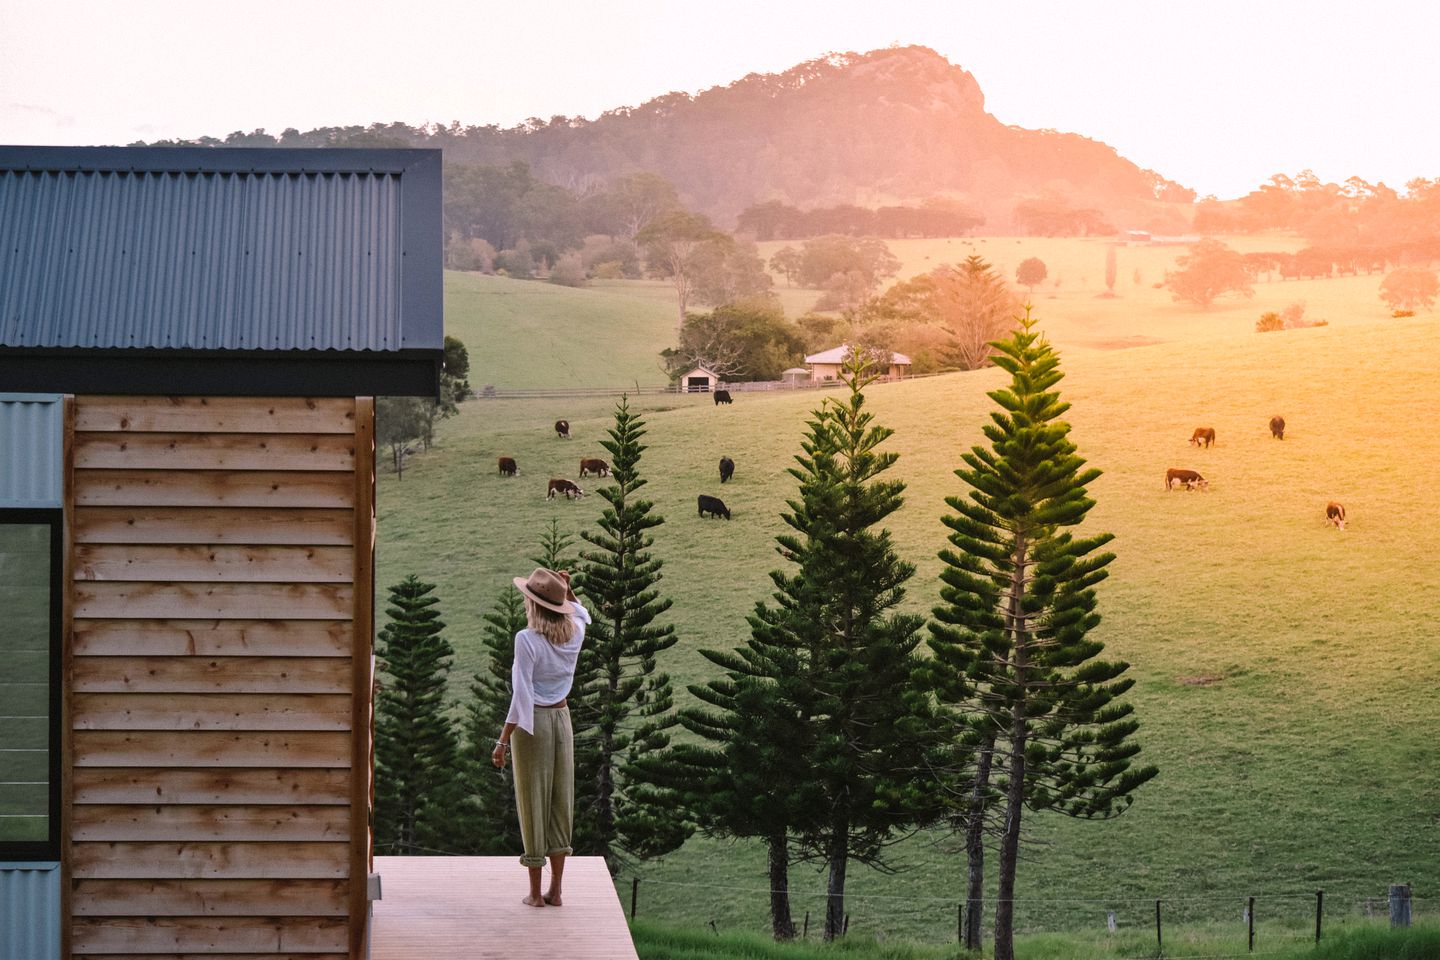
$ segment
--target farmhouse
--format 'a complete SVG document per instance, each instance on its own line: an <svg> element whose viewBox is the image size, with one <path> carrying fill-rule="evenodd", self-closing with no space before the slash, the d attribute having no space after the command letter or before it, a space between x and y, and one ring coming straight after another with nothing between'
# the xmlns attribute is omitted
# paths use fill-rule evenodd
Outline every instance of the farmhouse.
<svg viewBox="0 0 1440 960"><path fill-rule="evenodd" d="M817 382L837 379L844 363L850 353L850 344L843 344L837 347L804 357L809 369L811 380ZM891 379L909 376L912 361L908 356L898 353L891 353L889 367L884 376Z"/></svg>

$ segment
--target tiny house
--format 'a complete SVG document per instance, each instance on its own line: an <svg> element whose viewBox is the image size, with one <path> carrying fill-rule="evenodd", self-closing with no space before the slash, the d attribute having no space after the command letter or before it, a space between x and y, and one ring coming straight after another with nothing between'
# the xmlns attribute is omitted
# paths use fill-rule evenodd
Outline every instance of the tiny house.
<svg viewBox="0 0 1440 960"><path fill-rule="evenodd" d="M804 357L808 366L810 379L815 382L820 382L838 379L851 350L847 343L840 346ZM881 376L891 379L903 378L910 375L912 362L910 357L893 351L890 356L890 363Z"/></svg>
<svg viewBox="0 0 1440 960"><path fill-rule="evenodd" d="M6 625L0 629L0 699L0 957L10 960L119 955L362 958L367 955L372 808L374 396L436 396L442 351L440 151L416 150L241 150L0 147L0 597Z"/></svg>

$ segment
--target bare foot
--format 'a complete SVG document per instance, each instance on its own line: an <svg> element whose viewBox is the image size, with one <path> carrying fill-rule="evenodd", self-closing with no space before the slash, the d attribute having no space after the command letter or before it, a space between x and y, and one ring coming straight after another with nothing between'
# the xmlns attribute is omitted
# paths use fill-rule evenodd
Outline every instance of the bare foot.
<svg viewBox="0 0 1440 960"><path fill-rule="evenodd" d="M563 905L561 897L558 892L552 892L544 895L543 899L546 904L555 907L559 907Z"/></svg>
<svg viewBox="0 0 1440 960"><path fill-rule="evenodd" d="M522 899L522 903L526 905L538 908L546 906L546 899L542 897L541 898L537 898L532 895L528 895Z"/></svg>

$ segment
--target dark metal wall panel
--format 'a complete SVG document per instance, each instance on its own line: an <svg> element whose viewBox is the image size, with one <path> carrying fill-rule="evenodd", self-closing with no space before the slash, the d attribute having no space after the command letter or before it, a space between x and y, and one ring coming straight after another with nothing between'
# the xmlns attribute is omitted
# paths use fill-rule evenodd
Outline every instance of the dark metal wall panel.
<svg viewBox="0 0 1440 960"><path fill-rule="evenodd" d="M60 508L63 496L63 402L60 396L33 395L0 393L0 508Z"/></svg>
<svg viewBox="0 0 1440 960"><path fill-rule="evenodd" d="M59 863L0 863L0 919L0 956L8 960L60 960L61 948L61 873Z"/></svg>
<svg viewBox="0 0 1440 960"><path fill-rule="evenodd" d="M0 344L13 347L96 347L264 350L322 349L383 351L441 345L408 339L401 293L407 267L403 242L399 176L389 173L251 174L247 173L71 172L0 170Z"/></svg>

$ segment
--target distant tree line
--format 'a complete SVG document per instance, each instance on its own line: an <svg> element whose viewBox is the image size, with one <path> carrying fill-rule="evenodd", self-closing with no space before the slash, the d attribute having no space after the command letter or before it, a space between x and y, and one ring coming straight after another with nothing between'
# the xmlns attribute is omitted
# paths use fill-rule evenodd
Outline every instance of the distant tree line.
<svg viewBox="0 0 1440 960"><path fill-rule="evenodd" d="M749 206L737 216L737 232L752 235L758 241L802 239L830 234L839 234L853 237L924 238L961 236L984 223L984 217L966 204L944 198L932 198L922 204L885 206L873 209L849 204L806 210L775 200Z"/></svg>
<svg viewBox="0 0 1440 960"><path fill-rule="evenodd" d="M948 830L965 841L965 944L978 950L987 900L987 848L998 847L992 904L995 960L1013 960L1014 891L1029 812L1102 820L1122 814L1157 769L1140 763L1126 662L1102 657L1095 587L1107 577L1109 533L1076 535L1092 505L1086 489L1101 475L1080 457L1061 415L1059 358L1026 314L1009 337L992 345L1010 384L990 395L996 404L983 444L960 454L959 488L947 501L939 582L919 585L885 524L903 504L906 485L890 473L898 458L863 393L878 359L867 350L853 350L842 377L849 391L822 401L806 423L791 475L798 489L785 503L769 597L758 600L734 648L700 651L716 669L708 680L688 686L694 703L678 705L662 662L676 642L651 531L664 521L641 492L644 425L621 400L606 446L615 482L599 489L607 504L578 559L553 523L536 562L576 570L576 588L594 615L569 698L576 734L576 854L603 855L612 870L673 851L695 833L764 843L772 930L781 941L797 935L788 895L790 866L816 862L826 872L825 940L844 936L849 865L896 869L892 845L920 828ZM486 661L459 723L448 714L443 694L453 655L431 586L410 576L393 588L378 651L383 666L377 721L376 847L411 854L514 854L518 841L507 783L482 765L504 713L514 634L526 621L514 588L505 588L485 622ZM905 611L915 589L930 595L932 617ZM982 274L988 267L972 261L955 270ZM678 725L691 736L671 740Z"/></svg>

